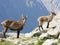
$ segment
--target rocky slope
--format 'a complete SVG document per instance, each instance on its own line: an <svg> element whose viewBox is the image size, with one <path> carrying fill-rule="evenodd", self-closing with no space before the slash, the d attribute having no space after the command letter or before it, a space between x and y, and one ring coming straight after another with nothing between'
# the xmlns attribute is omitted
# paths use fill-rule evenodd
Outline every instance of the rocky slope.
<svg viewBox="0 0 60 45"><path fill-rule="evenodd" d="M46 7L49 11L53 11L57 13L60 9L60 0L41 0L42 2Z"/></svg>
<svg viewBox="0 0 60 45"><path fill-rule="evenodd" d="M44 28L46 27L45 23L44 26L43 24L44 30L41 30L39 31L38 27L33 30L32 32L23 34L24 33L20 33L20 36L17 40L16 36L16 33L8 33L6 34L7 38L5 39L3 38L3 34L1 32L0 35L0 42L3 40L9 41L12 42L17 45L60 45L60 11L59 11L50 24L49 28ZM51 28L54 27L56 28Z"/></svg>

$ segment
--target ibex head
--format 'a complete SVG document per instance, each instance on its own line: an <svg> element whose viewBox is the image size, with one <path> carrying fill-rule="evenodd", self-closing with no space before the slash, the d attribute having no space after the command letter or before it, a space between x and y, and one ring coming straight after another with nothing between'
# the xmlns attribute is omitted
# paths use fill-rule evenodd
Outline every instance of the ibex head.
<svg viewBox="0 0 60 45"><path fill-rule="evenodd" d="M51 11L52 16L53 15L56 15L56 13Z"/></svg>
<svg viewBox="0 0 60 45"><path fill-rule="evenodd" d="M26 19L27 21L27 16L23 16L22 14L22 18L23 20Z"/></svg>

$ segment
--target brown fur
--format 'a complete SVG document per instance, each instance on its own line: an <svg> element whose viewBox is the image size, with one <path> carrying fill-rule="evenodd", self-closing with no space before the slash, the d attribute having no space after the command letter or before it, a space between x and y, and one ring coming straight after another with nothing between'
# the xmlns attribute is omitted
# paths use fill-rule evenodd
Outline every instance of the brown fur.
<svg viewBox="0 0 60 45"><path fill-rule="evenodd" d="M50 16L42 16L37 19L37 20L39 24L39 29L40 31L40 26L43 30L42 24L43 26L43 22L48 22L47 27L48 28L49 28L49 24L52 20L53 18L56 14L53 12L52 11Z"/></svg>
<svg viewBox="0 0 60 45"><path fill-rule="evenodd" d="M27 18L26 16L22 16L22 20L14 21L16 20L6 20L1 23L1 24L3 27L4 28L3 33L5 38L6 38L5 33L6 33L8 29L17 31L17 38L19 38L19 34L20 32L23 28L26 22Z"/></svg>

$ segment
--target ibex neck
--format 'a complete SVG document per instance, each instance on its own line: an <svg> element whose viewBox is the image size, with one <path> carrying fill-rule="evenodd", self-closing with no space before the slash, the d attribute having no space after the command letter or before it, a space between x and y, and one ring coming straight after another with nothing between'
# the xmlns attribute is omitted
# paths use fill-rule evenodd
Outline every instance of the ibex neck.
<svg viewBox="0 0 60 45"><path fill-rule="evenodd" d="M51 14L50 16L51 20L54 18L54 15Z"/></svg>

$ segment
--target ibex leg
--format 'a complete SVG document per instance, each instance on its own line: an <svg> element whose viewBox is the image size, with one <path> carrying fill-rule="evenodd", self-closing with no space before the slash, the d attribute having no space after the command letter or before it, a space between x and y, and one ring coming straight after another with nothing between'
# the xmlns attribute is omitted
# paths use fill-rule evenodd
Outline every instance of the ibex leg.
<svg viewBox="0 0 60 45"><path fill-rule="evenodd" d="M19 35L20 31L18 29L17 34L17 38L19 38Z"/></svg>
<svg viewBox="0 0 60 45"><path fill-rule="evenodd" d="M39 31L41 26L42 30L43 29L42 25L39 25Z"/></svg>
<svg viewBox="0 0 60 45"><path fill-rule="evenodd" d="M5 32L6 33L7 32L7 28L5 26L3 32L4 38L6 38Z"/></svg>
<svg viewBox="0 0 60 45"><path fill-rule="evenodd" d="M49 23L48 21L47 28L49 28Z"/></svg>

